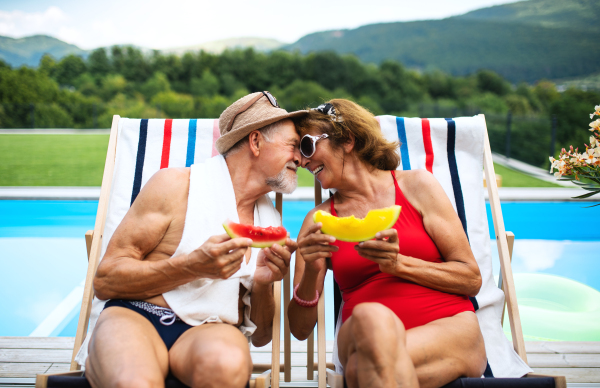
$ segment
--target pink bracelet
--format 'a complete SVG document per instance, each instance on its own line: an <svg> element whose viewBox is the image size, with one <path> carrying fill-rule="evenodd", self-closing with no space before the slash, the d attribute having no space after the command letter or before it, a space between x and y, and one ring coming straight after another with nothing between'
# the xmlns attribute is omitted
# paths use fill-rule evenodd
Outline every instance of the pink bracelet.
<svg viewBox="0 0 600 388"><path fill-rule="evenodd" d="M316 291L316 297L315 299L311 301L307 301L302 299L297 296L297 288L298 290L300 284L297 284L294 289L293 296L294 301L300 306L308 308L314 307L318 304L319 298L319 293L317 289Z"/></svg>

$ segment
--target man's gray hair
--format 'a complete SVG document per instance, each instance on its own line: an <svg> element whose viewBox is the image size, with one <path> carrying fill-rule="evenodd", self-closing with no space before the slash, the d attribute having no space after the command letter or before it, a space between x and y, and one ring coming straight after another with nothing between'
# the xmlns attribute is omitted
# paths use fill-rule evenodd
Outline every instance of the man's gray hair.
<svg viewBox="0 0 600 388"><path fill-rule="evenodd" d="M276 122L259 129L260 132L267 142L272 142L275 134L285 120L281 120ZM239 141L226 152L223 155L224 159L239 152L244 146L244 145L248 143L249 135Z"/></svg>

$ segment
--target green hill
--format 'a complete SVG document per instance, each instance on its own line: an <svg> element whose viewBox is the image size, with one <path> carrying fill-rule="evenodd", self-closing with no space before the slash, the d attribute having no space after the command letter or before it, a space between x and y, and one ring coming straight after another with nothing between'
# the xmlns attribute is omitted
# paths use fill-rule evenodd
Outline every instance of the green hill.
<svg viewBox="0 0 600 388"><path fill-rule="evenodd" d="M585 30L586 31L600 31L600 3L596 0L531 0L491 7L473 11L455 18L460 19L481 20L535 24L547 27Z"/></svg>
<svg viewBox="0 0 600 388"><path fill-rule="evenodd" d="M600 40L599 29L579 28L598 19L597 12L591 0L531 0L522 2L493 7L442 20L373 24L349 30L325 31L311 34L284 48L288 50L298 50L303 53L315 51L331 51L354 54L363 61L379 63L386 59L398 60L408 66L425 70L438 69L456 75L464 75L482 68L492 69L513 82L524 81L532 82L544 78L561 78L585 76L600 71L600 51L597 47ZM541 7L545 12L537 12ZM565 28L572 25L578 28Z"/></svg>
<svg viewBox="0 0 600 388"><path fill-rule="evenodd" d="M75 54L87 57L87 52L74 45L66 43L58 39L44 35L36 35L28 37L15 39L10 37L0 36L0 59L1 59L13 66L27 65L33 67L37 66L43 54L48 53L58 59L70 54Z"/></svg>

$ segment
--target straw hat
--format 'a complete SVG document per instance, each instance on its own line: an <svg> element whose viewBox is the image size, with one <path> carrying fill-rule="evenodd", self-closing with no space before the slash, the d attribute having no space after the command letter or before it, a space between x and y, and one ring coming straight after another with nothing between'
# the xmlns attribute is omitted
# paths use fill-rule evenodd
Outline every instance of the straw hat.
<svg viewBox="0 0 600 388"><path fill-rule="evenodd" d="M281 120L305 115L309 112L305 110L288 113L286 110L273 106L267 97L262 92L258 92L247 95L241 98L228 107L221 115L219 119L219 127L221 136L216 142L216 148L221 155L226 152L239 141L245 137L251 132ZM259 96L262 96L257 100L244 111L236 115L237 112L247 104ZM230 123L233 119L233 124ZM227 129L231 126L230 130Z"/></svg>

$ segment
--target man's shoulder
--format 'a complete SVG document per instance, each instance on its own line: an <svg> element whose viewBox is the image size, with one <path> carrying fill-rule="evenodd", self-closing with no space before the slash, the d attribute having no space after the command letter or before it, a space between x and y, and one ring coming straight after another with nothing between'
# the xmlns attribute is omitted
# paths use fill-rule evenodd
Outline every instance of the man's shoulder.
<svg viewBox="0 0 600 388"><path fill-rule="evenodd" d="M190 168L167 168L157 171L148 181L141 191L138 197L145 205L150 205L150 201L158 205L157 201L165 203L170 203L187 198L189 190Z"/></svg>

